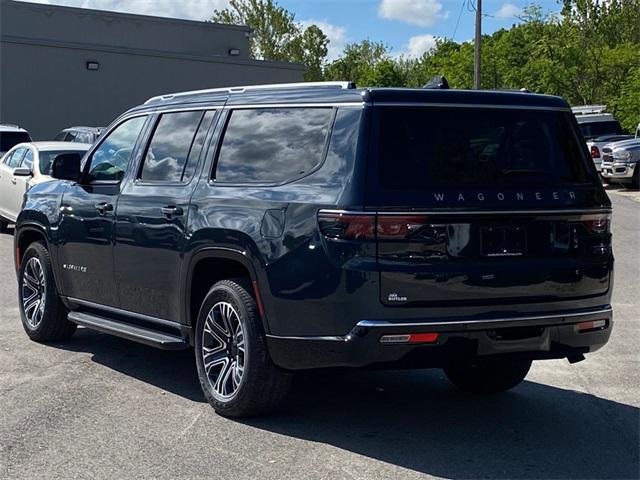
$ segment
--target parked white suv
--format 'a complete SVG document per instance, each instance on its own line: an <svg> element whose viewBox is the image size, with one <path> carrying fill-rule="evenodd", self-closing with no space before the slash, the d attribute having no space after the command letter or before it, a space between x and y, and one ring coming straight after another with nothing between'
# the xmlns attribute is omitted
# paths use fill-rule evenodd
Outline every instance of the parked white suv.
<svg viewBox="0 0 640 480"><path fill-rule="evenodd" d="M53 179L50 175L53 161L59 154L76 153L82 156L90 148L90 144L63 142L34 142L32 143L21 143L16 145L5 154L0 161L0 232L4 232L8 224L15 221L21 209L24 194L31 186Z"/></svg>
<svg viewBox="0 0 640 480"><path fill-rule="evenodd" d="M20 143L27 142L31 142L32 140L27 130L15 125L4 124L0 124L0 157L1 157L14 146Z"/></svg>

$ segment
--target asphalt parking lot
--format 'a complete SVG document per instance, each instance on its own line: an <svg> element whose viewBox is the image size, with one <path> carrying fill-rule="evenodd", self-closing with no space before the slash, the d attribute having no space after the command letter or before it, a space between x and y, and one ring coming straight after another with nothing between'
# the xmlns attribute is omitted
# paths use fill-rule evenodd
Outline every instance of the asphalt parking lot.
<svg viewBox="0 0 640 480"><path fill-rule="evenodd" d="M217 416L204 400L196 379L193 352L164 352L81 328L69 342L45 346L29 341L21 328L17 306L11 235L0 235L0 478L109 478L333 479L492 478L639 478L640 373L640 193L609 188L614 207L614 245L617 259L614 297L615 327L609 345L575 366L565 361L536 362L526 382L508 394L492 397L466 396L450 386L440 371L394 372L348 371L311 373L298 377L284 411L268 418L234 422Z"/></svg>

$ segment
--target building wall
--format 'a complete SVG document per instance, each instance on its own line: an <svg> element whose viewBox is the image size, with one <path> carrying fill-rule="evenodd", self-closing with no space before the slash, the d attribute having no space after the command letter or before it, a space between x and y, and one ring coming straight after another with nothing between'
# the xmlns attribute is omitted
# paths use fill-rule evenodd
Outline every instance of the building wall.
<svg viewBox="0 0 640 480"><path fill-rule="evenodd" d="M0 0L0 123L13 123L28 128L35 140L51 139L61 129L73 125L106 126L119 114L155 95L180 91L225 86L302 81L304 69L301 65L276 62L255 61L247 58L249 30L245 27L227 26L210 23L185 21ZM99 71L87 70L87 61L99 62ZM229 49L240 49L240 56L229 56Z"/></svg>

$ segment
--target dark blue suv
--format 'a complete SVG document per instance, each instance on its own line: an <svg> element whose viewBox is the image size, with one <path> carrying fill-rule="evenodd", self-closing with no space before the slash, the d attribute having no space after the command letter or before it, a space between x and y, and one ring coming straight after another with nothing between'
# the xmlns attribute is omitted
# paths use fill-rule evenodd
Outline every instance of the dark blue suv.
<svg viewBox="0 0 640 480"><path fill-rule="evenodd" d="M467 390L493 392L511 389L524 379L533 360L566 358L575 363L606 343L612 330L611 296L613 261L610 229L611 207L569 106L560 98L526 93L414 89L357 89L347 82L225 88L156 97L125 113L112 124L83 159L68 155L55 159L53 173L58 180L33 187L26 195L14 238L22 320L27 334L37 342L67 339L79 325L165 349L194 348L201 385L208 401L223 415L237 417L269 411L285 397L292 371L325 367L443 368L453 383Z"/></svg>

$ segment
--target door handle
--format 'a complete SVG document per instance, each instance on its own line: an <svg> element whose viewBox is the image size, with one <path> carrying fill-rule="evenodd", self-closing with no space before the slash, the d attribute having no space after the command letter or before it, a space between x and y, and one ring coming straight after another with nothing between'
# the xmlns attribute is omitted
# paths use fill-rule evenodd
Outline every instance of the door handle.
<svg viewBox="0 0 640 480"><path fill-rule="evenodd" d="M161 208L163 215L170 218L175 216L179 216L183 215L183 210L181 207L173 206L167 206Z"/></svg>
<svg viewBox="0 0 640 480"><path fill-rule="evenodd" d="M102 215L103 215L107 212L112 212L113 210L113 205L109 203L105 202L102 202L95 205L95 209Z"/></svg>

